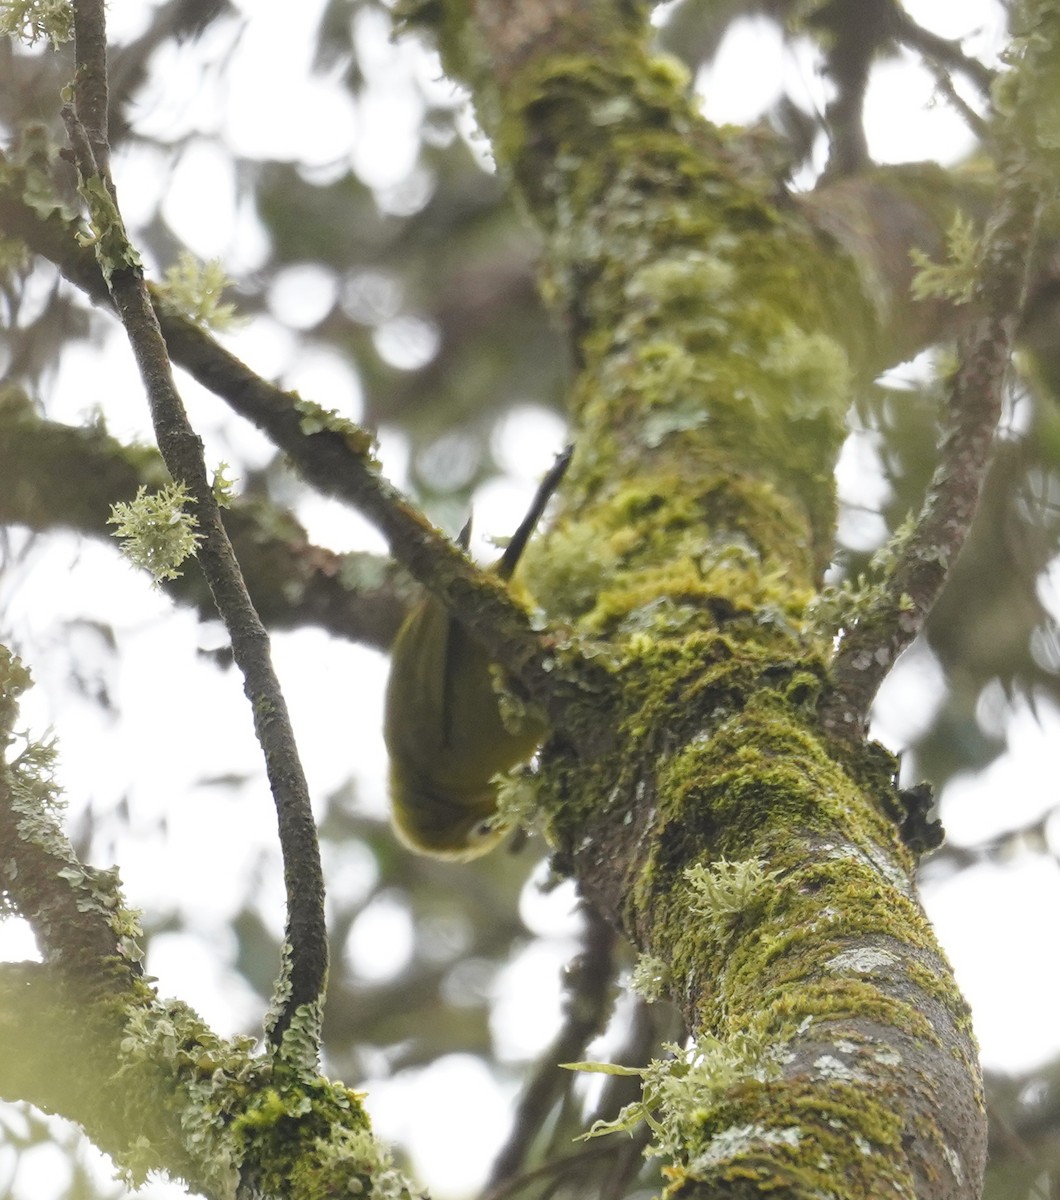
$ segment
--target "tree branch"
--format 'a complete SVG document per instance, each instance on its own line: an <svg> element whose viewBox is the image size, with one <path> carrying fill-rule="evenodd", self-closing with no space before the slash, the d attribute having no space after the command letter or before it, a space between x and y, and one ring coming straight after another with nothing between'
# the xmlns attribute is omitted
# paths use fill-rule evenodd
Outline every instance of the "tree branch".
<svg viewBox="0 0 1060 1200"><path fill-rule="evenodd" d="M30 923L46 961L58 967L65 978L95 993L125 989L142 971L133 922L119 916L124 910L115 875L82 865L54 816L59 795L51 775L55 749L50 743L27 743L10 762L6 751L19 740L14 731L18 697L31 684L29 673L10 651L0 645L0 844L3 848L0 882L15 909Z"/></svg>
<svg viewBox="0 0 1060 1200"><path fill-rule="evenodd" d="M266 498L246 493L236 497L222 515L253 604L263 623L271 630L318 626L339 637L383 650L388 648L406 612L421 593L394 560L363 552L340 554L310 542L301 524ZM123 445L99 426L77 427L43 419L20 391L0 390L0 524L21 524L39 533L64 528L113 544L113 526L108 523L113 503L131 501L141 485L153 489L166 479L165 465L154 449ZM182 574L159 585L176 601L193 607L203 619L216 619L216 605L195 562Z"/></svg>
<svg viewBox="0 0 1060 1200"><path fill-rule="evenodd" d="M1028 263L1041 203L1037 182L1014 162L1003 175L996 207L983 235L974 303L981 314L967 325L958 339L958 365L950 383L947 407L949 424L941 443L939 462L915 526L899 548L896 562L871 603L842 634L832 667L833 687L823 698L821 713L830 732L847 737L862 737L873 697L899 655L918 634L948 578L970 529L992 458L1004 384L1026 288Z"/></svg>
<svg viewBox="0 0 1060 1200"><path fill-rule="evenodd" d="M583 904L586 921L582 952L569 968L564 1023L557 1036L540 1058L538 1068L521 1093L509 1138L495 1159L486 1187L484 1200L505 1194L524 1169L530 1150L540 1134L542 1126L558 1100L569 1092L574 1080L574 1073L558 1065L580 1059L590 1039L602 1031L611 1005L615 966L614 960L615 932L591 905Z"/></svg>
<svg viewBox="0 0 1060 1200"><path fill-rule="evenodd" d="M370 519L386 537L395 559L445 603L499 664L508 669L557 720L571 699L554 667L554 640L533 630L524 612L494 576L478 568L452 541L444 536L395 488L381 476L371 454L371 439L361 430L261 378L191 321L152 297L155 311L171 359L265 434L289 457L304 480L326 495L346 501ZM113 307L107 285L93 255L75 242L76 225L56 210L44 217L23 201L21 192L29 187L28 172L0 156L0 226L58 266L62 274L96 302Z"/></svg>
<svg viewBox="0 0 1060 1200"><path fill-rule="evenodd" d="M277 811L287 897L287 952L277 995L278 1010L268 1035L278 1050L299 1008L317 1009L322 1002L327 974L327 941L324 914L324 888L318 841L308 792L286 706L269 656L268 637L251 603L224 527L203 460L201 442L190 425L174 383L166 348L139 266L122 226L107 165L106 126L106 38L103 0L77 0L75 6L76 104L63 110L82 187L93 216L97 254L116 309L125 327L146 389L160 450L173 479L184 483L192 496L202 539L197 554L232 642L234 656L243 676ZM101 183L113 201L113 212L101 203L98 187Z"/></svg>
<svg viewBox="0 0 1060 1200"><path fill-rule="evenodd" d="M957 42L946 39L920 26L897 4L893 6L892 25L894 35L902 43L916 50L925 58L947 70L957 71L970 79L985 97L989 96L996 73L976 59L964 53Z"/></svg>

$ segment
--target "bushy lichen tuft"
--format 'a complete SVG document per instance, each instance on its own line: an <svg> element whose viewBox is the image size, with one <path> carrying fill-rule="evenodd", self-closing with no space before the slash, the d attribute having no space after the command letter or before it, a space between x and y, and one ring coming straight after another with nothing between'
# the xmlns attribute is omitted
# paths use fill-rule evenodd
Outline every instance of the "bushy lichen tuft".
<svg viewBox="0 0 1060 1200"><path fill-rule="evenodd" d="M0 0L0 36L11 36L29 44L34 44L42 38L48 38L53 48L73 38L73 6L70 0Z"/></svg>
<svg viewBox="0 0 1060 1200"><path fill-rule="evenodd" d="M219 260L215 259L202 263L189 251L183 250L177 262L167 269L163 283L157 287L156 294L163 305L204 329L217 330L231 329L238 321L234 304L222 301L223 293L231 284Z"/></svg>
<svg viewBox="0 0 1060 1200"><path fill-rule="evenodd" d="M496 787L497 806L495 815L491 820L498 828L533 828L538 812L538 798L535 777L528 768L519 768L496 776L491 781Z"/></svg>
<svg viewBox="0 0 1060 1200"><path fill-rule="evenodd" d="M631 988L648 1003L652 1003L664 997L671 980L671 974L668 964L656 957L646 954L638 957L633 969L630 982Z"/></svg>
<svg viewBox="0 0 1060 1200"><path fill-rule="evenodd" d="M596 1121L582 1139L618 1132L629 1132L644 1120L654 1135L645 1154L688 1160L702 1145L704 1124L732 1087L747 1080L763 1081L777 1076L778 1068L764 1040L750 1033L738 1033L724 1039L703 1033L685 1049L669 1042L664 1048L670 1056L653 1060L643 1069L588 1062L564 1064L567 1068L599 1073L641 1076L642 1098L624 1107L613 1121Z"/></svg>
<svg viewBox="0 0 1060 1200"><path fill-rule="evenodd" d="M151 494L141 485L133 502L114 504L108 523L117 526L115 534L122 542L122 551L133 564L150 572L156 585L179 576L181 563L196 552L201 535L196 532L197 518L183 507L192 499L185 483L168 483L159 491Z"/></svg>
<svg viewBox="0 0 1060 1200"><path fill-rule="evenodd" d="M690 866L683 873L693 889L692 909L699 915L715 921L741 915L762 899L766 887L779 876L779 871L766 871L762 862L756 859L733 861L721 859L707 866L699 862Z"/></svg>

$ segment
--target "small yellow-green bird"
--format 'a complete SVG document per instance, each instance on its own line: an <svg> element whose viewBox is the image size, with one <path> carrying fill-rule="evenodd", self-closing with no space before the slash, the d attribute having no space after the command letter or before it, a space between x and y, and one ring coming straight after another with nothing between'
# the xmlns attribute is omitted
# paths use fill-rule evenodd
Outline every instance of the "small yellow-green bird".
<svg viewBox="0 0 1060 1200"><path fill-rule="evenodd" d="M496 820L496 793L491 778L530 757L547 730L542 720L528 713L507 723L502 718L493 665L485 651L437 598L428 595L410 612L393 642L384 716L384 737L390 758L389 779L393 825L400 839L414 851L452 860L467 860L485 853L502 839L508 830ZM509 580L535 527L569 463L573 448L567 448L542 480L530 509L493 569L505 581ZM466 549L470 531L470 521L460 535L460 544Z"/></svg>

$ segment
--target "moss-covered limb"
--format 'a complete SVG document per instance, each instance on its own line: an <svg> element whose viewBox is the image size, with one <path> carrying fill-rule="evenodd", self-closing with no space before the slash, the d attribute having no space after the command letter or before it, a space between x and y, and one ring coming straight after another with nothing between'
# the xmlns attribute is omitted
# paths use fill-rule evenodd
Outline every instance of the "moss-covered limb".
<svg viewBox="0 0 1060 1200"><path fill-rule="evenodd" d="M821 666L789 639L787 666L774 641L772 667L759 649L729 633L705 676L677 651L644 648L641 675L632 666L618 738L624 752L585 762L553 745L548 790L552 837L593 901L617 915L637 946L663 967L666 986L698 1040L697 1062L646 1084L645 1100L663 1125L653 1138L669 1159L670 1193L685 1196L741 1195L740 1186L792 1195L963 1197L976 1195L984 1161L985 1121L968 1012L915 897L912 853L898 840L890 765L870 746L847 771L836 762L813 717ZM699 657L709 660L710 646L704 638Z"/></svg>
<svg viewBox="0 0 1060 1200"><path fill-rule="evenodd" d="M254 604L263 622L272 630L317 625L338 636L382 649L388 647L414 596L414 585L394 562L368 553L338 554L310 543L298 522L263 497L236 496L223 517ZM39 532L63 528L113 542L113 526L108 523L112 503L132 500L141 485L153 491L169 478L155 449L121 444L98 425L75 427L45 420L20 391L0 390L0 522L24 525ZM161 585L176 601L193 607L205 619L216 619L216 609L199 569L192 562L183 574Z"/></svg>
<svg viewBox="0 0 1060 1200"><path fill-rule="evenodd" d="M359 1097L338 1084L253 1057L254 1039L220 1040L186 1005L160 1002L140 973L136 915L124 906L116 871L93 870L79 861L59 826L59 795L49 773L51 747L31 744L20 747L14 734L18 697L30 683L27 670L5 650L0 657L0 878L4 908L24 916L33 927L44 961L0 966L0 1096L21 1099L77 1122L137 1182L156 1169L186 1180L195 1191L223 1200L235 1197L240 1168L256 1181L268 1180L271 1194L302 1200L355 1192L396 1198L408 1194L408 1185L392 1168L386 1151L372 1139ZM313 1018L297 1012L290 1031ZM289 1191L275 1181L291 1178Z"/></svg>
<svg viewBox="0 0 1060 1200"><path fill-rule="evenodd" d="M546 238L546 294L565 315L582 371L571 405L579 450L571 480L575 494L598 506L601 492L622 489L630 463L696 508L698 480L711 480L712 496L732 522L746 507L735 491L774 492L785 517L772 525L776 540L751 548L775 569L792 571L795 584L810 583L830 554L833 510L830 476L854 379L863 369L864 330L876 316L849 261L827 254L791 208L779 206L767 183L747 176L723 137L698 118L680 72L648 51L648 32L627 6L587 1L562 8L534 4L514 22L527 36L517 49L495 13L512 16L510 4L477 6L475 24L499 83L480 87L480 108L493 133L496 153Z"/></svg>
<svg viewBox="0 0 1060 1200"><path fill-rule="evenodd" d="M226 1194L218 1182L232 1176L231 1164L209 1164L209 1152L217 1151L214 1139L202 1138L199 1152L181 1132L181 1089L195 1078L205 1085L215 1064L230 1069L215 1038L211 1046L200 1037L189 1037L191 1024L177 1008L163 1018L160 1005L157 1016L172 1035L168 1053L149 1065L134 1038L124 1047L131 1013L140 1021L151 1002L146 986L102 1001L86 994L53 967L34 963L13 963L0 966L0 1027L10 1033L2 1039L6 1051L0 1058L0 1094L6 1100L26 1100L47 1113L59 1115L78 1124L99 1148L110 1155L135 1180L152 1168L186 1180L212 1198ZM210 1118L202 1100L191 1110L191 1128L223 1129L222 1108ZM240 1060L249 1061L243 1046Z"/></svg>
<svg viewBox="0 0 1060 1200"><path fill-rule="evenodd" d="M238 1195L284 1196L286 1200L319 1200L324 1196L355 1194L389 1200L412 1196L410 1185L393 1167L387 1150L373 1138L359 1095L328 1079L286 1072L253 1055L253 1039L224 1040L215 1036L189 1008L177 1002L161 1003L141 984L136 992L93 1001L49 967L31 962L0 965L0 1024L5 1052L0 1058L0 1097L27 1101L79 1124L98 1147L111 1155L129 1184L141 1184L149 1172L164 1172L213 1200L233 1200Z"/></svg>
<svg viewBox="0 0 1060 1200"><path fill-rule="evenodd" d="M866 762L844 771L823 739L814 711L826 679L830 644L808 630L803 611L832 547L832 469L846 404L873 361L864 346L882 315L851 262L828 252L798 217L741 168L722 135L699 120L672 68L651 58L630 6L602 2L520 5L484 0L474 12L483 58L468 69L476 83L491 57L497 71L479 92L497 151L547 240L547 291L567 318L581 369L571 402L577 450L562 518L529 564L531 585L548 610L605 641L621 694L616 708L586 707L544 747L539 792L558 861L666 972L698 1045L692 1060L646 1077L650 1105L667 1109L658 1141L672 1159L672 1191L686 1194L971 1195L981 1175L983 1142L978 1079L966 1010L912 894L912 854L899 841L892 780L866 748ZM517 22L513 33L489 16L500 11Z"/></svg>
<svg viewBox="0 0 1060 1200"><path fill-rule="evenodd" d="M911 854L900 844L886 787L863 794L823 745L814 714L830 648L804 633L803 606L832 547L832 467L845 406L866 364L856 343L878 316L849 263L832 259L792 214L734 168L723 140L698 121L670 70L653 62L622 21L596 20L607 5L574 6L588 40L579 53L550 57L552 42L542 34L497 95L498 156L509 166L548 241L550 292L569 318L583 368L572 403L579 449L570 476L569 506L533 561L532 586L547 605L610 643L622 692L620 712L583 714L598 736L580 739L593 753L569 754L566 728L545 748L542 796L559 855L601 909L617 914L637 945L669 968L672 992L704 1049L674 1092L661 1143L673 1160L672 1191L708 1195L769 1191L961 1196L982 1174L982 1125L966 1012L910 891ZM834 1065L839 1034L883 1049L883 1062ZM882 946L895 963L894 978L878 979L855 952ZM701 897L685 870L696 865L720 875ZM741 868L722 879L722 858Z"/></svg>
<svg viewBox="0 0 1060 1200"><path fill-rule="evenodd" d="M123 1031L123 1012L116 996L106 1006L81 994L55 967L31 962L0 965L0 1026L5 1053L0 1057L0 1095L7 1101L23 1100L50 1114L58 1114L82 1126L100 1149L118 1158L133 1137L142 1136L143 1126L135 1134L125 1127L127 1118L123 1096L115 1094L113 1082ZM152 1104L139 1113L140 1121L151 1122L163 1106Z"/></svg>

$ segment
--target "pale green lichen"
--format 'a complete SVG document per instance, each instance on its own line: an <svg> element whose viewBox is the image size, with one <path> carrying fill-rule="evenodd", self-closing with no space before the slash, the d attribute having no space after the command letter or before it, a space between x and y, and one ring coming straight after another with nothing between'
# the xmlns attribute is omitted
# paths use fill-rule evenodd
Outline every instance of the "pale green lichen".
<svg viewBox="0 0 1060 1200"><path fill-rule="evenodd" d="M972 220L959 211L955 215L946 236L947 262L936 264L921 250L914 248L910 251L910 257L917 269L911 287L913 299L922 300L936 298L947 299L959 304L967 303L973 298L978 278L978 265L981 243Z"/></svg>
<svg viewBox="0 0 1060 1200"><path fill-rule="evenodd" d="M791 323L784 326L779 334L770 339L761 361L761 368L783 386L786 415L790 418L812 417L823 414L837 417L846 411L851 393L852 375L847 355L837 340L821 331L808 332Z"/></svg>
<svg viewBox="0 0 1060 1200"><path fill-rule="evenodd" d="M713 919L723 919L742 914L761 900L769 884L778 877L779 871L766 871L763 863L756 859L733 861L721 859L707 866L697 862L685 869L684 876L693 888L692 909L699 915Z"/></svg>
<svg viewBox="0 0 1060 1200"><path fill-rule="evenodd" d="M777 1063L764 1039L752 1033L738 1033L724 1039L704 1033L685 1049L669 1042L663 1047L670 1057L652 1060L645 1068L631 1068L602 1063L586 1062L561 1064L568 1069L597 1073L638 1076L643 1080L641 1099L625 1106L612 1121L597 1120L581 1140L616 1132L629 1132L643 1121L649 1125L653 1136L646 1154L686 1159L702 1140L701 1129L710 1114L734 1085L749 1080L765 1081L778 1075Z"/></svg>
<svg viewBox="0 0 1060 1200"><path fill-rule="evenodd" d="M865 1072L852 1067L841 1059L834 1055L821 1054L813 1062L814 1071L818 1078L829 1080L838 1080L846 1082L858 1082L868 1085L871 1081L871 1077Z"/></svg>
<svg viewBox="0 0 1060 1200"><path fill-rule="evenodd" d="M626 297L633 305L644 303L656 314L660 305L671 303L688 303L701 312L706 301L716 304L723 299L734 301L737 295L737 274L734 265L719 255L702 250L693 250L685 253L668 255L643 263L630 277L625 288Z"/></svg>
<svg viewBox="0 0 1060 1200"><path fill-rule="evenodd" d="M630 988L648 1003L653 1003L664 997L671 981L671 974L668 964L659 958L644 954L639 956L633 967L630 982Z"/></svg>
<svg viewBox="0 0 1060 1200"><path fill-rule="evenodd" d="M409 1200L416 1194L410 1181L395 1165L389 1149L367 1129L351 1129L343 1127L327 1138L319 1140L314 1148L319 1158L319 1172L321 1179L329 1182L335 1178L339 1167L354 1163L358 1165L359 1174L349 1179L346 1185L350 1196L362 1195L371 1200ZM306 1195L319 1194L311 1190ZM370 1179L370 1188L365 1184Z"/></svg>
<svg viewBox="0 0 1060 1200"><path fill-rule="evenodd" d="M688 1170L690 1175L704 1174L712 1167L735 1158L747 1156L757 1149L787 1147L796 1150L805 1134L796 1126L772 1128L759 1124L744 1124L729 1127L710 1137L704 1148L689 1161Z"/></svg>
<svg viewBox="0 0 1060 1200"><path fill-rule="evenodd" d="M132 564L150 571L156 585L179 576L181 563L196 552L201 535L195 531L199 521L183 507L192 499L185 483L168 483L160 491L149 494L144 486L140 487L134 500L128 503L120 502L114 505L108 523L118 526L114 534L122 541L122 551Z"/></svg>
<svg viewBox="0 0 1060 1200"><path fill-rule="evenodd" d="M142 262L137 251L130 242L119 211L110 191L100 176L92 175L81 180L79 190L88 208L90 233L76 235L80 244L94 249L99 266L108 282L120 270L142 270Z"/></svg>
<svg viewBox="0 0 1060 1200"><path fill-rule="evenodd" d="M70 0L0 0L0 36L10 36L29 44L34 44L43 37L47 38L54 48L73 37L73 6Z"/></svg>
<svg viewBox="0 0 1060 1200"><path fill-rule="evenodd" d="M918 528L916 515L910 514L895 529L892 535L872 554L867 574L859 575L856 581L844 580L839 584L823 587L807 606L807 613L820 635L831 637L865 619L870 618L891 601L891 579L896 568L908 555ZM901 611L913 611L915 606L910 596L900 595L897 602ZM937 558L941 552L933 548L926 552Z"/></svg>
<svg viewBox="0 0 1060 1200"><path fill-rule="evenodd" d="M227 474L230 466L227 462L221 461L215 470L211 484L211 489L215 503L222 508L230 508L235 495L234 490L235 480Z"/></svg>
<svg viewBox="0 0 1060 1200"><path fill-rule="evenodd" d="M511 771L495 775L490 781L496 790L496 811L490 819L491 825L497 828L533 828L538 813L538 798L535 777L527 768L517 768Z"/></svg>
<svg viewBox="0 0 1060 1200"><path fill-rule="evenodd" d="M7 734L3 750L6 759L15 744L21 742L23 748L2 764L12 813L16 816L18 835L23 842L39 846L66 865L60 872L76 872L76 876L64 875L68 882L79 885L84 874L59 826L65 801L53 774L57 750L55 740L34 741L22 736ZM0 674L0 692L6 691L12 700L32 682L19 660L1 647L5 656L4 669ZM18 871L16 859L5 857L0 863L0 914L13 914L17 911L4 885L6 879L14 880Z"/></svg>
<svg viewBox="0 0 1060 1200"><path fill-rule="evenodd" d="M285 1064L299 1071L311 1072L316 1070L319 1060L323 1014L323 997L318 997L315 1002L298 1006L294 1011L282 1036L279 1056Z"/></svg>
<svg viewBox="0 0 1060 1200"><path fill-rule="evenodd" d="M238 320L235 305L222 301L222 296L231 283L218 259L202 263L189 251L183 250L176 263L167 269L164 281L155 291L162 304L204 329L223 330L234 328Z"/></svg>
<svg viewBox="0 0 1060 1200"><path fill-rule="evenodd" d="M126 1103L135 1110L137 1089L144 1089L143 1104L158 1104L157 1085L167 1075L179 1094L181 1155L194 1164L205 1189L225 1200L236 1197L242 1144L232 1131L233 1117L242 1110L248 1097L260 1083L255 1077L263 1070L262 1062L251 1057L255 1039L242 1036L229 1041L218 1038L186 1004L173 1001L131 1011L120 1047L123 1063L119 1073L127 1087ZM129 1184L140 1187L150 1171L159 1167L160 1148L141 1137L116 1158Z"/></svg>
<svg viewBox="0 0 1060 1200"><path fill-rule="evenodd" d="M300 425L302 432L307 435L330 431L348 438L362 439L367 436L355 423L343 417L335 410L329 410L311 400L296 396L294 400L294 409L301 414Z"/></svg>
<svg viewBox="0 0 1060 1200"><path fill-rule="evenodd" d="M895 968L898 964L898 959L888 951L878 947L868 946L859 946L836 954L825 964L828 969L843 974L851 972L859 974L869 974L882 970Z"/></svg>
<svg viewBox="0 0 1060 1200"><path fill-rule="evenodd" d="M292 994L292 956L290 942L286 938L282 944L280 970L273 986L273 990L264 1023L266 1036L271 1040L275 1028L289 1007Z"/></svg>

